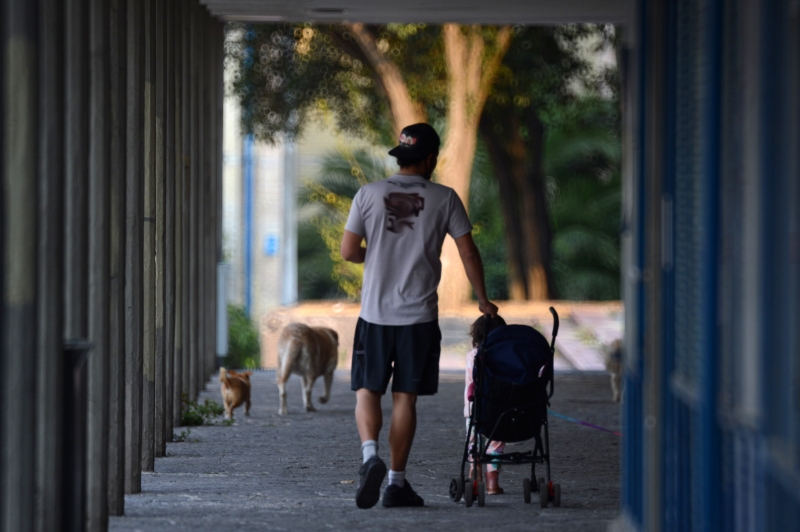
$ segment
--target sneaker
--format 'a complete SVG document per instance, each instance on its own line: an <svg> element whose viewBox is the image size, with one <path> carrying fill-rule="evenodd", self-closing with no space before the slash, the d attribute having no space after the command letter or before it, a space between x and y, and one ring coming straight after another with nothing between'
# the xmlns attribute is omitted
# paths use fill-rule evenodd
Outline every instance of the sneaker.
<svg viewBox="0 0 800 532"><path fill-rule="evenodd" d="M391 484L386 487L383 497L383 507L420 507L424 506L424 501L412 488L407 479L402 487Z"/></svg>
<svg viewBox="0 0 800 532"><path fill-rule="evenodd" d="M359 471L360 481L355 500L358 508L367 509L376 505L380 497L380 487L386 474L387 470L385 463L376 455L362 465Z"/></svg>

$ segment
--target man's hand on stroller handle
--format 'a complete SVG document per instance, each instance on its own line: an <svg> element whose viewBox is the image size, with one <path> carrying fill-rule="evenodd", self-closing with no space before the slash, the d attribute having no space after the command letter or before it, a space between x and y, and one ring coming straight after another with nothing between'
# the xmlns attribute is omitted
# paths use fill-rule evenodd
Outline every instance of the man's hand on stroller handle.
<svg viewBox="0 0 800 532"><path fill-rule="evenodd" d="M479 302L479 309L482 314L487 314L493 317L497 316L498 311L498 307L489 301Z"/></svg>

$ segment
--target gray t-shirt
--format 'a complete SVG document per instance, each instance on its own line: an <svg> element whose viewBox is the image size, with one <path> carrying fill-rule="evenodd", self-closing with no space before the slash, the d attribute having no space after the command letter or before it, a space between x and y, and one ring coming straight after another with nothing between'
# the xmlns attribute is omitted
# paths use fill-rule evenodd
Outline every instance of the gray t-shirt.
<svg viewBox="0 0 800 532"><path fill-rule="evenodd" d="M437 288L441 278L440 256L445 234L458 238L470 232L472 227L463 204L453 189L430 181L420 176L396 174L390 178L363 186L354 197L345 230L365 237L367 243L362 293L361 318L368 322L383 325L408 325L428 322L438 318L438 301Z"/></svg>

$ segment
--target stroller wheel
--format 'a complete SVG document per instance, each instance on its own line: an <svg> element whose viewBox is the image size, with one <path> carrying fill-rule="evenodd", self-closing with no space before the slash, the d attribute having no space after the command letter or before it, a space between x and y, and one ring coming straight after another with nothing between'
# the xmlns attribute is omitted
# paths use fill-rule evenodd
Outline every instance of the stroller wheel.
<svg viewBox="0 0 800 532"><path fill-rule="evenodd" d="M452 478L449 489L449 494L453 502L459 502L464 492L464 481L460 478Z"/></svg>
<svg viewBox="0 0 800 532"><path fill-rule="evenodd" d="M480 507L484 507L485 505L486 490L485 486L486 485L482 482L478 484L478 506Z"/></svg>
<svg viewBox="0 0 800 532"><path fill-rule="evenodd" d="M473 483L472 479L469 479L466 488L464 492L464 498L466 507L470 508L473 504L474 499L473 488Z"/></svg>
<svg viewBox="0 0 800 532"><path fill-rule="evenodd" d="M560 484L553 484L553 506L556 507L560 507L561 501L561 489Z"/></svg>
<svg viewBox="0 0 800 532"><path fill-rule="evenodd" d="M541 508L546 508L548 504L549 492L548 487L543 478L540 478L539 481L538 488L540 504Z"/></svg>
<svg viewBox="0 0 800 532"><path fill-rule="evenodd" d="M531 501L531 484L530 479L524 477L523 482L523 490L524 502L526 503L530 503Z"/></svg>

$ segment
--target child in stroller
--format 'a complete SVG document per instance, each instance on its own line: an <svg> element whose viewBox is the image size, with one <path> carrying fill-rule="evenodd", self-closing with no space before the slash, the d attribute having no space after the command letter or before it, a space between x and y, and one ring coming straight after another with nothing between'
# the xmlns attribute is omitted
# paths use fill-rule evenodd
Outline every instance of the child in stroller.
<svg viewBox="0 0 800 532"><path fill-rule="evenodd" d="M484 506L487 486L483 482L482 467L488 464L531 464L531 477L523 479L523 496L526 503L531 502L531 492L537 492L542 509L552 502L555 507L560 506L561 486L551 481L547 409L554 390L553 361L558 324L558 316L554 308L550 307L554 322L551 343L532 327L521 325L499 325L494 330L491 318L484 317L485 332L474 359L472 391L467 391L468 412L467 435L462 456L460 476L450 481L450 497L456 503L464 496L467 507L471 506L477 492L478 506ZM493 442L515 443L533 440L534 446L532 450L521 452L501 452L494 446L494 452L490 452ZM536 477L536 463L545 465L547 477ZM469 463L469 475L465 480L465 466Z"/></svg>
<svg viewBox="0 0 800 532"><path fill-rule="evenodd" d="M507 325L504 319L498 315L492 318L489 314L477 319L470 327L470 333L473 349L466 354L466 362L464 402L464 415L466 422L467 436L470 448L474 445L475 436L474 431L470 431L470 409L474 391L474 383L473 374L475 357L479 347L484 342L486 331ZM504 494L504 490L499 485L499 465L489 461L486 467L486 487L488 495ZM493 441L488 444L487 453L491 455L503 454L505 446L504 442ZM477 476L471 463L469 478L480 479L481 470L477 470Z"/></svg>

